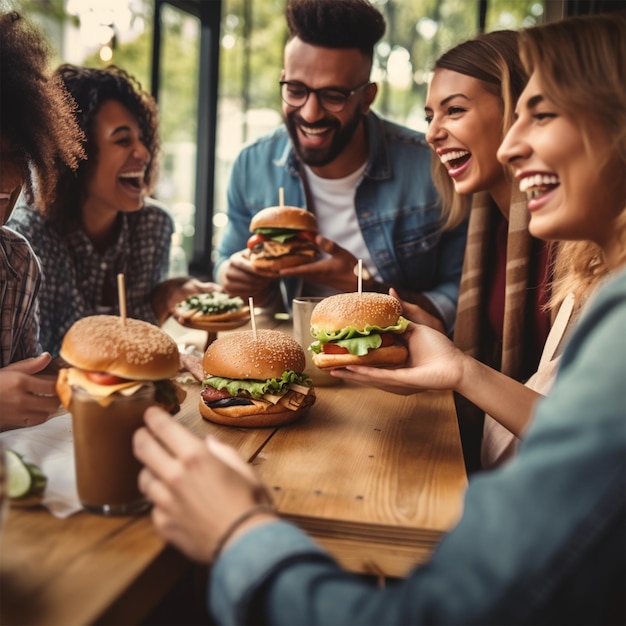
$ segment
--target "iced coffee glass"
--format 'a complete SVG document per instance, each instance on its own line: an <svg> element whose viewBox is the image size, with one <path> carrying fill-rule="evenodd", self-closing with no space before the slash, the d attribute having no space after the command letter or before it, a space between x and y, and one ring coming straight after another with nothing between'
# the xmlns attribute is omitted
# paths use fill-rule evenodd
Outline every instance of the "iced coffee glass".
<svg viewBox="0 0 626 626"><path fill-rule="evenodd" d="M333 376L326 370L319 369L313 364L312 357L312 352L307 348L314 340L310 332L312 310L324 297L300 297L294 299L292 304L293 318L294 339L302 346L306 356L306 366L304 371L311 379L315 386L329 386L341 383L341 379Z"/></svg>
<svg viewBox="0 0 626 626"><path fill-rule="evenodd" d="M78 387L74 387L70 407L72 417L76 474L78 495L82 505L87 511L104 515L126 515L141 512L150 505L138 489L138 475L142 467L133 455L132 440L134 432L143 425L143 416L145 409L154 404L154 386L149 383L133 394L126 396L117 392L107 399L112 401L105 407L90 394Z"/></svg>

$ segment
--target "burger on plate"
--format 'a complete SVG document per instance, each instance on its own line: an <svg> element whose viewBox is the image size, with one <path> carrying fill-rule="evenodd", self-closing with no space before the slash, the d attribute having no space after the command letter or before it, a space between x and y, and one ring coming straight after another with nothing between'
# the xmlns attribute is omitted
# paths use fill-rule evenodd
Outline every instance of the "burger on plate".
<svg viewBox="0 0 626 626"><path fill-rule="evenodd" d="M217 338L207 349L203 358L203 366L205 373L199 404L200 413L207 420L221 424L246 427L256 427L273 426L293 421L302 416L315 403L315 394L311 381L303 372L306 362L304 350L294 339L277 330L258 329L255 335L253 330L229 332Z"/></svg>
<svg viewBox="0 0 626 626"><path fill-rule="evenodd" d="M172 413L177 412L186 393L170 380L179 370L179 353L176 342L158 327L147 322L128 318L123 322L121 317L110 315L96 315L83 318L74 323L66 333L61 346L60 355L70 366L59 371L56 389L63 405L69 410L74 388L79 387L85 390L103 406L108 406L116 393L129 396L147 385L155 385L155 404L159 404Z"/></svg>
<svg viewBox="0 0 626 626"><path fill-rule="evenodd" d="M249 318L250 314L249 306L244 306L244 301L239 297L231 297L223 293L216 292L214 293L204 293L196 294L177 304L173 314L175 318L179 323L196 327L210 326L216 323L232 322Z"/></svg>
<svg viewBox="0 0 626 626"><path fill-rule="evenodd" d="M250 258L252 265L256 268L275 270L308 263L316 259L319 253L315 240L318 230L317 220L311 212L301 208L286 206L276 206L266 208L258 212L252 219L250 223L250 230L253 234L247 242L247 246L250 251Z"/></svg>
<svg viewBox="0 0 626 626"><path fill-rule="evenodd" d="M401 314L403 308L398 300L389 295L372 292L355 292L330 296L319 302L312 311L311 320L311 333L315 340L311 345L313 363L320 369L340 368L349 365L388 366L403 364L409 354L407 348L398 338L404 333L409 323Z"/></svg>

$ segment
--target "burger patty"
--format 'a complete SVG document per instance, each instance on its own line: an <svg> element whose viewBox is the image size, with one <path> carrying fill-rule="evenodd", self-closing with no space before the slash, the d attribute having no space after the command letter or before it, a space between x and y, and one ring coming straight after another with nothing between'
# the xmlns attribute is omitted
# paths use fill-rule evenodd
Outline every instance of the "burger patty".
<svg viewBox="0 0 626 626"><path fill-rule="evenodd" d="M242 397L233 397L226 389L218 390L210 386L206 386L201 392L201 396L206 405L210 407L241 406L249 405L253 404L252 400Z"/></svg>
<svg viewBox="0 0 626 626"><path fill-rule="evenodd" d="M250 253L256 255L265 255L266 257L277 258L296 255L308 257L312 257L316 255L316 247L309 242L304 240L295 240L291 239L284 243L280 243L272 240L261 242L253 246Z"/></svg>

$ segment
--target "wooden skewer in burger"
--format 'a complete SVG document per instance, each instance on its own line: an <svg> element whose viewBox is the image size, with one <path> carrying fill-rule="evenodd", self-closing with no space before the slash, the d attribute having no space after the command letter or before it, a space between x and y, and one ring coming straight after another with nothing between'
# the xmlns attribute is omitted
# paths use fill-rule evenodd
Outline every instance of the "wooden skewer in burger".
<svg viewBox="0 0 626 626"><path fill-rule="evenodd" d="M200 414L207 420L221 424L243 427L258 427L273 426L293 421L305 414L315 401L315 393L310 378L303 372L306 362L304 351L293 338L277 330L257 329L252 302L250 303L252 330L229 332L217 338L206 350L203 360L205 375L199 401Z"/></svg>

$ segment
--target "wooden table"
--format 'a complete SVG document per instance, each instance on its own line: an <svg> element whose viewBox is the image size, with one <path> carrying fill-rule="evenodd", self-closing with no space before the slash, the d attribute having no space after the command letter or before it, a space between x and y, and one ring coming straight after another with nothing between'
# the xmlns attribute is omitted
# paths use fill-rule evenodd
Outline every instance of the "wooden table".
<svg viewBox="0 0 626 626"><path fill-rule="evenodd" d="M280 514L296 523L333 553L347 569L382 577L403 575L413 564L424 562L442 535L460 516L466 479L452 396L447 393L426 393L403 397L347 383L317 390L317 402L303 419L278 429L239 429L216 425L202 419L197 409L199 385L188 385L188 396L177 419L201 437L211 433L238 449L255 467L271 489ZM176 551L166 546L154 532L149 516L108 518L82 513L60 521L42 508L20 509L11 509L3 529L0 547L0 622L4 624L131 624L140 622L192 565Z"/></svg>

